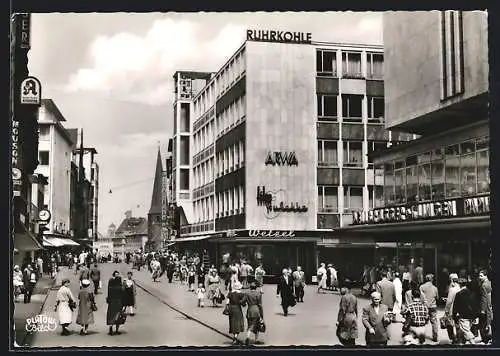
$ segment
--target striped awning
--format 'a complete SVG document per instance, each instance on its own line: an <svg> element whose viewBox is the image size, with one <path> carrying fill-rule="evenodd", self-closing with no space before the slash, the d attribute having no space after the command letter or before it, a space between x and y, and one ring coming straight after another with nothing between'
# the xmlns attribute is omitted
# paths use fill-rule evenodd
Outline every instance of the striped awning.
<svg viewBox="0 0 500 356"><path fill-rule="evenodd" d="M53 247L74 246L80 246L80 244L70 239L66 238L48 237L44 237L43 240L43 244L44 246Z"/></svg>

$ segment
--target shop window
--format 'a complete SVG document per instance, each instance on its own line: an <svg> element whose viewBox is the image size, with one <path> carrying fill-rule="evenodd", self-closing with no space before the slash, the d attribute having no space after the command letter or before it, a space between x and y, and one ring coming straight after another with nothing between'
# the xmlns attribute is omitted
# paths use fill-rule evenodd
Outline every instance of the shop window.
<svg viewBox="0 0 500 356"><path fill-rule="evenodd" d="M405 170L406 169L403 168L395 170L394 174L395 184L395 200L396 204L406 203L406 187Z"/></svg>
<svg viewBox="0 0 500 356"><path fill-rule="evenodd" d="M490 192L490 184L489 161L489 150L484 150L476 153L477 157L477 193L486 193Z"/></svg>
<svg viewBox="0 0 500 356"><path fill-rule="evenodd" d="M347 52L342 52L342 69L344 78L353 78L355 79L364 77L361 70L361 53Z"/></svg>
<svg viewBox="0 0 500 356"><path fill-rule="evenodd" d="M363 209L363 187L344 187L344 209L350 211L359 211Z"/></svg>
<svg viewBox="0 0 500 356"><path fill-rule="evenodd" d="M384 105L385 105L383 97L369 97L367 98L368 102L368 117L369 121L374 122L383 123L384 121L384 115L385 109Z"/></svg>
<svg viewBox="0 0 500 356"><path fill-rule="evenodd" d="M430 163L428 164L422 164L418 166L418 201L427 201L431 200L431 167Z"/></svg>
<svg viewBox="0 0 500 356"><path fill-rule="evenodd" d="M445 150L445 175L446 197L449 198L458 197L460 194L460 174L459 169L460 165L459 146L457 145L448 146Z"/></svg>
<svg viewBox="0 0 500 356"><path fill-rule="evenodd" d="M475 151L461 156L460 163L461 192L462 196L466 196L475 195L477 190L476 187L476 156Z"/></svg>
<svg viewBox="0 0 500 356"><path fill-rule="evenodd" d="M373 186L374 201L373 208L379 208L384 206L384 188L385 187L381 186L376 185L378 186Z"/></svg>
<svg viewBox="0 0 500 356"><path fill-rule="evenodd" d="M49 151L40 151L39 154L39 164L42 165L49 165L49 158L50 156Z"/></svg>
<svg viewBox="0 0 500 356"><path fill-rule="evenodd" d="M362 142L358 141L344 141L343 144L344 166L362 166L363 162L362 156Z"/></svg>
<svg viewBox="0 0 500 356"><path fill-rule="evenodd" d="M343 121L354 122L362 122L362 95L342 95L342 111Z"/></svg>
<svg viewBox="0 0 500 356"><path fill-rule="evenodd" d="M395 202L394 171L394 167L392 163L389 163L384 165L384 192L385 204L388 205L393 205Z"/></svg>
<svg viewBox="0 0 500 356"><path fill-rule="evenodd" d="M320 140L318 143L318 162L319 166L337 166L337 141L324 141Z"/></svg>
<svg viewBox="0 0 500 356"><path fill-rule="evenodd" d="M383 56L382 54L368 53L367 56L367 72L368 78L375 79L383 79L383 67L384 61Z"/></svg>

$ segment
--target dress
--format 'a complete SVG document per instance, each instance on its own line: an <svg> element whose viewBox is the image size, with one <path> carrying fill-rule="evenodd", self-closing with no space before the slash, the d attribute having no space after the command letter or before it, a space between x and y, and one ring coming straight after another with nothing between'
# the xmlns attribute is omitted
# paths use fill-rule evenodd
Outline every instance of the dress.
<svg viewBox="0 0 500 356"><path fill-rule="evenodd" d="M135 298L136 290L135 283L131 280L128 279L124 281L123 285L124 289L123 294L123 306L135 306Z"/></svg>
<svg viewBox="0 0 500 356"><path fill-rule="evenodd" d="M248 329L254 333L258 332L259 322L263 317L262 298L262 294L255 290L251 290L245 295L244 302L248 305L247 312L247 316L246 314L247 319Z"/></svg>
<svg viewBox="0 0 500 356"><path fill-rule="evenodd" d="M67 324L71 324L72 320L73 312L69 306L69 302L70 300L74 301L75 299L70 289L64 285L58 290L57 294L56 299L58 303L57 308L58 317L60 325Z"/></svg>
<svg viewBox="0 0 500 356"><path fill-rule="evenodd" d="M242 308L245 304L245 295L237 291L233 291L228 294L229 306L229 334L237 334L244 331L244 322Z"/></svg>
<svg viewBox="0 0 500 356"><path fill-rule="evenodd" d="M318 280L318 284L319 288L324 289L328 288L327 287L327 271L324 267L320 267L317 272Z"/></svg>
<svg viewBox="0 0 500 356"><path fill-rule="evenodd" d="M341 297L339 308L338 318L337 321L338 321L337 336L341 342L343 341L355 339L358 337L357 314L358 314L357 301L356 297L349 292Z"/></svg>
<svg viewBox="0 0 500 356"><path fill-rule="evenodd" d="M106 300L108 304L107 313L106 317L107 325L116 325L118 318L122 312L123 308L123 295L122 278L111 278L108 283L108 295Z"/></svg>
<svg viewBox="0 0 500 356"><path fill-rule="evenodd" d="M220 279L218 275L214 276L213 275L209 275L207 281L208 286L207 284L208 295L206 299L211 300L216 297L218 291L220 287Z"/></svg>
<svg viewBox="0 0 500 356"><path fill-rule="evenodd" d="M78 312L76 322L79 325L89 325L94 324L94 315L91 307L94 302L95 304L94 294L88 289L91 287L87 287L80 290L78 298L79 300Z"/></svg>

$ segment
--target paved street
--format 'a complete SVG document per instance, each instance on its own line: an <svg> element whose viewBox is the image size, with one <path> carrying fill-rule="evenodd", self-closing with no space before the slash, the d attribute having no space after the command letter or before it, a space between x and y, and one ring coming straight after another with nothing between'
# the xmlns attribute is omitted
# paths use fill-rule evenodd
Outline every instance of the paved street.
<svg viewBox="0 0 500 356"><path fill-rule="evenodd" d="M267 331L261 338L265 345L272 346L301 345L335 345L340 344L335 334L336 329L335 325L338 311L339 295L333 293L317 294L315 286L307 286L304 304L300 303L291 310L288 317L284 317L280 305L280 299L276 298L275 285L265 285L264 290L264 298L263 302ZM222 314L222 307L214 308L210 306L198 309L196 296L192 292L188 292L186 286L181 285L177 282L169 284L164 276L161 282L153 283L146 268L139 272L134 270L134 277L139 284L146 288L166 302L221 331L228 332L228 318ZM391 338L388 345L400 345L402 341L400 323L394 323L389 328ZM356 344L364 345L364 330L359 317L359 337ZM445 329L439 332L440 344L449 344ZM359 310L370 302L366 299L359 298ZM121 272L125 273L132 268L124 264L121 268ZM429 325L427 335L429 339L427 343L431 344L431 329ZM243 333L239 338L244 339Z"/></svg>
<svg viewBox="0 0 500 356"><path fill-rule="evenodd" d="M53 332L40 332L35 334L32 339L32 347L69 347L80 346L92 347L107 346L111 347L122 346L133 346L137 347L158 346L221 346L230 344L230 340L219 334L191 320L172 310L152 296L137 288L138 307L137 314L133 317L128 317L126 324L121 327L122 334L115 336L107 335L108 328L106 324L106 290L96 296L97 303L99 310L94 313L95 324L89 327L89 334L85 336L79 336L80 327L74 323L69 327L74 333L69 336L60 336L60 328ZM100 264L102 275L103 287L106 287L108 280L115 269L120 269L118 265L112 264ZM56 291L51 291L44 307L43 314L48 316L57 317L54 311ZM79 287L77 278L74 274L70 273L72 293L77 297ZM76 320L76 310L72 320Z"/></svg>

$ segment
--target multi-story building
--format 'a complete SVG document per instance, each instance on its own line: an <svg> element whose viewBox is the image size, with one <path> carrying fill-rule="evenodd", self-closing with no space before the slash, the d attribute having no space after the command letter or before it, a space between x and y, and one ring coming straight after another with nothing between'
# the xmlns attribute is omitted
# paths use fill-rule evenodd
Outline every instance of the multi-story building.
<svg viewBox="0 0 500 356"><path fill-rule="evenodd" d="M310 35L285 32L279 42L275 31L249 31L246 41L217 73L178 72L174 77L176 92L174 124L172 175L173 197L181 211L181 238L176 240L179 245L209 251L211 263L221 264L221 256L228 254L234 259L246 258L253 266L262 262L269 275L279 274L284 266L302 265L310 277L314 273L319 261L331 258L334 250L325 246L343 247L336 230L353 222L351 212L371 209L382 197L383 179L368 158L368 153L385 149L390 141L397 143L411 139L413 135L392 133L384 128L383 48L379 46L310 42ZM206 83L199 91L193 90L194 79L203 79Z"/></svg>
<svg viewBox="0 0 500 356"><path fill-rule="evenodd" d="M43 200L51 215L51 220L46 227L48 230L43 233L48 237L53 236L66 238L70 238L70 195L71 173L71 165L72 151L75 145L71 138L70 133L63 127L62 122L66 121L64 117L55 104L51 99L42 99L42 104L39 110L39 153L39 164L35 172L47 178L48 183L45 187L44 196Z"/></svg>
<svg viewBox="0 0 500 356"><path fill-rule="evenodd" d="M397 265L422 264L425 270L438 276L438 284L444 288L449 280L445 271L465 274L478 268L488 268L490 216L489 130L488 117L488 51L487 14L482 11L433 11L429 12L396 12L384 14L386 129L422 135L419 139L374 155L374 165L383 172L384 196L376 202L376 209L356 214L353 225L344 231L358 235L363 234L376 240L394 244L394 248L385 250L384 259Z"/></svg>
<svg viewBox="0 0 500 356"><path fill-rule="evenodd" d="M114 243L114 248L121 253L125 254L134 252L138 250L144 250L148 236L148 220L142 217L132 217L132 211L127 211L125 214L125 218L118 227L115 232L115 241L120 241L120 245ZM122 251L119 250L121 246Z"/></svg>

